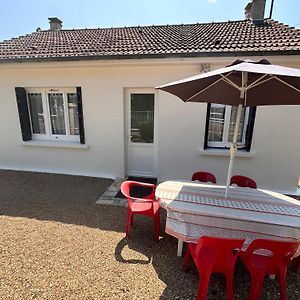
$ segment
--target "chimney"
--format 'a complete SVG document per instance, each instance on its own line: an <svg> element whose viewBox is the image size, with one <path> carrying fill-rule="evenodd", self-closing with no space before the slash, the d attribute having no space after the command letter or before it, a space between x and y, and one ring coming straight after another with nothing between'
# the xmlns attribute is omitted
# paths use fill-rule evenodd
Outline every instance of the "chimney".
<svg viewBox="0 0 300 300"><path fill-rule="evenodd" d="M61 30L62 28L62 24L63 22L59 19L56 17L52 17L48 18L49 20L50 26L50 30L57 31L57 30Z"/></svg>
<svg viewBox="0 0 300 300"><path fill-rule="evenodd" d="M260 22L264 19L264 15L265 9L266 0L252 0L252 2L248 3L245 8L245 19L252 19L254 23L257 23L257 21L261 21Z"/></svg>

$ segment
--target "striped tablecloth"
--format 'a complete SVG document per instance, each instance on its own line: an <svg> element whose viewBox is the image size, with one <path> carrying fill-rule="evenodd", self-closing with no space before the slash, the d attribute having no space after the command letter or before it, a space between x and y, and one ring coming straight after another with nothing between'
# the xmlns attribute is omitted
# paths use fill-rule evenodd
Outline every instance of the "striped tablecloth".
<svg viewBox="0 0 300 300"><path fill-rule="evenodd" d="M212 236L230 238L241 238L245 239L245 249L252 240L259 238L282 240L296 240L300 241L300 201L284 195L266 190L235 187L230 188L228 198L225 198L225 186L202 184L191 182L167 181L158 185L156 189L156 197L160 202L161 206L167 210L166 233L174 236L180 240L187 242L196 242L200 236ZM300 255L300 246L296 254Z"/></svg>

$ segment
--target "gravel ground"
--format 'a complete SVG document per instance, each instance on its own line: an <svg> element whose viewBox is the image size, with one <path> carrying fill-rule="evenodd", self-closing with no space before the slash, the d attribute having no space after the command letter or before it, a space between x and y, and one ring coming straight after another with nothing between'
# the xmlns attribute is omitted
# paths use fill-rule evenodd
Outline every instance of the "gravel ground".
<svg viewBox="0 0 300 300"><path fill-rule="evenodd" d="M176 239L164 233L165 214L162 210L161 232L162 236L158 243L154 242L152 220L143 217L135 219L131 240L127 241L124 237L126 209L119 207L96 205L95 202L112 181L104 179L40 173L5 171L0 171L0 226L1 230L0 241L0 299L45 299L49 300L74 299L195 299L198 283L198 276L194 266L186 273L182 272L183 259L176 257ZM249 275L240 262L237 266L234 281L235 299L246 299L249 285ZM226 299L225 281L221 275L212 274L208 299ZM287 279L287 299L300 299L300 271L296 274L288 272ZM266 279L262 299L279 299L278 281Z"/></svg>

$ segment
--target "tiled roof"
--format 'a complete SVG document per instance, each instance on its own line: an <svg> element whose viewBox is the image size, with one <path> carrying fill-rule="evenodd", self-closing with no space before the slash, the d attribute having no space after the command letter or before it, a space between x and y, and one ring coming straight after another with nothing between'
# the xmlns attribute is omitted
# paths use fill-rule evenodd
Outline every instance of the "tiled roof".
<svg viewBox="0 0 300 300"><path fill-rule="evenodd" d="M288 26L275 21L266 19L263 25L255 25L251 20L221 22L217 23L177 25L149 26L116 28L82 29L52 31L48 30L36 32L6 41L0 42L0 62L21 61L77 60L152 57L171 57L226 56L269 54L271 55L300 54L300 30Z"/></svg>

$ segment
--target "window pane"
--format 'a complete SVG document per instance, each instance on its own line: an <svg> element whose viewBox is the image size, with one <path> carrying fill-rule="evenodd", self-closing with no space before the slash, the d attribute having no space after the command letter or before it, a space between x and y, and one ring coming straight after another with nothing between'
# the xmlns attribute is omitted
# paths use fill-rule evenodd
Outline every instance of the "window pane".
<svg viewBox="0 0 300 300"><path fill-rule="evenodd" d="M70 135L79 135L79 126L78 113L77 98L77 94L75 93L69 93L67 94L68 104L69 123L70 131Z"/></svg>
<svg viewBox="0 0 300 300"><path fill-rule="evenodd" d="M65 123L64 109L63 100L63 94L59 93L49 93L48 95L50 112L51 126L52 134L59 135L64 135L66 134Z"/></svg>
<svg viewBox="0 0 300 300"><path fill-rule="evenodd" d="M229 127L228 140L229 142L233 142L233 139L235 126L237 114L237 110L238 108L237 106L233 106L231 110L230 123ZM237 141L238 143L242 143L243 133L245 118L246 107L245 109L243 106L241 116L239 128Z"/></svg>
<svg viewBox="0 0 300 300"><path fill-rule="evenodd" d="M208 136L208 142L222 142L223 138L223 134L225 117L225 106L220 104L211 104L210 111L209 121Z"/></svg>
<svg viewBox="0 0 300 300"><path fill-rule="evenodd" d="M45 134L45 125L43 112L42 97L40 93L29 93L28 96L29 105L30 109L31 121L33 134Z"/></svg>
<svg viewBox="0 0 300 300"><path fill-rule="evenodd" d="M154 94L131 94L131 142L148 143L153 143L154 123Z"/></svg>

